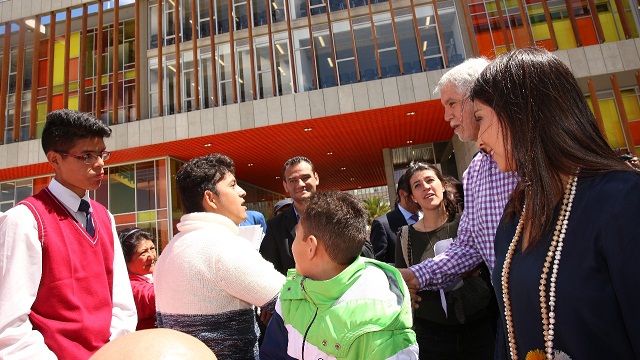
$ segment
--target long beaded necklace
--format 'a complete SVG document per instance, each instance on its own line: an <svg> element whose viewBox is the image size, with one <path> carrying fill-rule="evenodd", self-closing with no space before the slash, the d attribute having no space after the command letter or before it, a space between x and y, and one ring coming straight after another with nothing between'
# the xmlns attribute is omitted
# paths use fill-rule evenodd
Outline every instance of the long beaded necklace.
<svg viewBox="0 0 640 360"><path fill-rule="evenodd" d="M577 176L572 176L566 186L564 192L562 205L543 267L539 287L540 303L546 359L553 359L554 355L553 346L555 319L555 304L556 298L555 289L562 249L577 184ZM504 304L505 308L504 313L506 322L508 339L511 359L517 360L518 358L509 293L508 283L511 263L522 231L526 208L526 201L512 241L509 246L503 267L501 279ZM549 282L549 301L547 305L546 288L549 270L551 269L551 278Z"/></svg>

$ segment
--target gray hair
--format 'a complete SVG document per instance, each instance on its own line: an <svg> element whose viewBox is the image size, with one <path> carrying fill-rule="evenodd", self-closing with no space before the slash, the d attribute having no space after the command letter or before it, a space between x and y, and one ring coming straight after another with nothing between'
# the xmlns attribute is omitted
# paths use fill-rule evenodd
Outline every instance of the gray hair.
<svg viewBox="0 0 640 360"><path fill-rule="evenodd" d="M444 87L450 85L454 85L460 93L467 95L470 91L479 75L490 62L485 58L470 58L461 64L453 68L444 74L440 79L435 89L434 93L439 92Z"/></svg>

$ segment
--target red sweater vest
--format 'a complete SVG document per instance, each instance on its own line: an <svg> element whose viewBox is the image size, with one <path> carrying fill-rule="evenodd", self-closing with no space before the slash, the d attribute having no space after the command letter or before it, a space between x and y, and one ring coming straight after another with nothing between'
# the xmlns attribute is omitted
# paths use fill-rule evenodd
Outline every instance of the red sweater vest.
<svg viewBox="0 0 640 360"><path fill-rule="evenodd" d="M36 298L29 317L34 329L42 333L45 343L60 359L85 360L109 341L112 309L114 242L108 210L96 202L91 200L92 214L96 235L92 238L67 209L47 188L21 202L29 208L37 222L39 239L42 245L42 276Z"/></svg>

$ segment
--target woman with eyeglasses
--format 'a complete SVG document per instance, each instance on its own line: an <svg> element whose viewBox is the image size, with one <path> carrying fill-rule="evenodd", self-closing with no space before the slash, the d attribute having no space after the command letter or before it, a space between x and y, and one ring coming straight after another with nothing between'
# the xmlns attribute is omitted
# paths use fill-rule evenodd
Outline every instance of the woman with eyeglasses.
<svg viewBox="0 0 640 360"><path fill-rule="evenodd" d="M489 306L492 296L488 284L488 269L484 266L484 278L480 278L480 267L464 275L464 286L454 286L442 295L436 291L421 291L417 294L422 299L414 313L414 328L420 352L420 359L463 359L486 360L493 359L494 341L495 337L491 326L496 320L490 318L491 314ZM440 170L433 164L415 162L410 164L404 175L408 182L410 199L419 205L424 215L417 223L399 228L396 244L395 267L404 268L434 257L436 244L442 240L456 238L461 215L457 212L457 206L447 190L447 184ZM442 296L445 298L446 305L444 310Z"/></svg>
<svg viewBox="0 0 640 360"><path fill-rule="evenodd" d="M156 316L155 293L151 275L153 274L154 269L157 258L155 244L151 234L139 228L126 228L119 232L119 237L122 247L128 271L138 316L138 322L136 330L150 329L156 327Z"/></svg>

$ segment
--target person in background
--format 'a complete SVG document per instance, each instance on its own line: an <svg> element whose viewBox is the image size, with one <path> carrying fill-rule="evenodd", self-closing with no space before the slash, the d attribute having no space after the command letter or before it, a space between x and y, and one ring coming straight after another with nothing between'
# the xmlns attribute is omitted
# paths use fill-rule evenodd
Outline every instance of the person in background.
<svg viewBox="0 0 640 360"><path fill-rule="evenodd" d="M617 157L601 133L581 88L568 67L555 55L541 48L522 48L500 55L481 73L471 92L475 118L480 127L477 145L493 158L501 172L516 171L521 179L509 200L495 237L496 266L493 277L502 319L501 336L497 348L500 359L550 358L557 359L640 359L640 313L637 308L640 301L638 255L640 251L640 175Z"/></svg>
<svg viewBox="0 0 640 360"><path fill-rule="evenodd" d="M408 290L397 270L389 265L359 256L367 237L368 216L364 204L353 195L336 191L314 193L301 216L292 249L296 263L295 269L289 270L286 283L282 288L276 307L277 311L269 322L260 354L260 359L417 359L417 349L415 335L411 328L411 303Z"/></svg>
<svg viewBox="0 0 640 360"><path fill-rule="evenodd" d="M640 162L637 156L636 156L631 153L627 153L619 156L619 158L626 162L629 166L637 170L640 170Z"/></svg>
<svg viewBox="0 0 640 360"><path fill-rule="evenodd" d="M119 232L119 238L124 255L138 316L138 322L136 330L150 329L156 327L156 316L155 293L152 278L157 257L155 244L151 234L139 228L135 227L133 228L126 228Z"/></svg>
<svg viewBox="0 0 640 360"><path fill-rule="evenodd" d="M286 210L292 206L293 200L290 198L287 198L280 200L274 205L273 214L274 217L278 215Z"/></svg>
<svg viewBox="0 0 640 360"><path fill-rule="evenodd" d="M295 229L299 219L299 214L305 209L312 194L316 192L316 188L319 183L319 177L311 161L307 157L297 156L286 161L283 167L283 187L293 200L293 206L267 221L267 231L260 247L260 252L265 259L272 263L279 272L285 275L288 269L295 267L295 262L290 249L295 238ZM373 251L370 243L368 240L363 246L362 252L364 256L373 257Z"/></svg>
<svg viewBox="0 0 640 360"><path fill-rule="evenodd" d="M421 217L422 213L418 204L410 198L410 189L403 173L398 180L396 195L396 204L395 209L373 220L371 227L370 240L377 260L392 264L395 262L396 240L396 234L401 226L411 225L418 221Z"/></svg>
<svg viewBox="0 0 640 360"><path fill-rule="evenodd" d="M258 331L254 310L255 305L273 313L278 291L286 279L268 261L264 260L248 240L239 236L239 224L246 219L245 192L236 182L234 162L223 154L212 154L192 159L183 165L176 175L176 183L184 208L184 214L177 225L179 233L174 236L158 258L154 275L158 327L178 330L194 336L211 348L220 359L258 359Z"/></svg>
<svg viewBox="0 0 640 360"><path fill-rule="evenodd" d="M98 189L105 177L104 163L110 156L103 139L110 136L112 130L90 114L64 109L48 113L41 140L48 164L53 168L54 176L47 188L21 202L0 217L0 359L56 359L85 360L105 344L121 335L135 331L137 320L135 307L123 254L116 230L114 218L104 206L89 198L89 192Z"/></svg>
<svg viewBox="0 0 640 360"><path fill-rule="evenodd" d="M492 326L496 319L490 317L488 308L493 293L483 279L476 275L466 277L462 286L445 293L446 299L446 309L443 308L440 291L422 291L418 293L422 300L419 308L414 311L414 328L420 350L420 359L467 359L492 360L495 338ZM454 202L449 194L441 172L430 163L411 163L404 175L409 186L411 200L419 205L423 212L423 218L414 224L401 227L398 235L395 264L397 268L404 268L435 256L434 248L439 241L456 237L460 218ZM483 263L485 275L489 274Z"/></svg>
<svg viewBox="0 0 640 360"><path fill-rule="evenodd" d="M452 176L446 175L444 179L447 192L450 198L456 206L458 214L462 214L464 209L464 197L463 184L459 180Z"/></svg>
<svg viewBox="0 0 640 360"><path fill-rule="evenodd" d="M266 233L266 221L264 216L261 212L253 210L248 210L246 211L247 217L247 219L240 223L239 226L258 225L262 226L262 230L263 234Z"/></svg>

